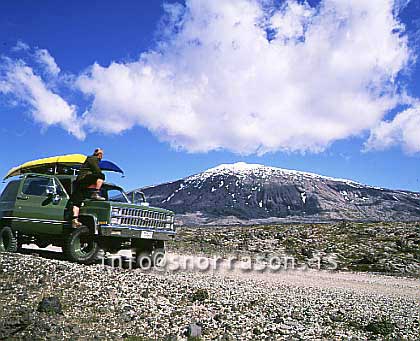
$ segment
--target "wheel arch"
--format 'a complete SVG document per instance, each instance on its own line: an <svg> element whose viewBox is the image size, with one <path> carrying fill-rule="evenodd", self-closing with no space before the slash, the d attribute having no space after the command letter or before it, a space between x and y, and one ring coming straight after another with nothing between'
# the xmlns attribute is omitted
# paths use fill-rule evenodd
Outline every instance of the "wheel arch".
<svg viewBox="0 0 420 341"><path fill-rule="evenodd" d="M1 217L0 220L0 228L3 227L7 226L11 228L12 228L12 218L6 217Z"/></svg>
<svg viewBox="0 0 420 341"><path fill-rule="evenodd" d="M99 234L98 221L96 216L92 214L84 214L79 216L79 221L84 225L87 227L88 227L92 234L97 235Z"/></svg>

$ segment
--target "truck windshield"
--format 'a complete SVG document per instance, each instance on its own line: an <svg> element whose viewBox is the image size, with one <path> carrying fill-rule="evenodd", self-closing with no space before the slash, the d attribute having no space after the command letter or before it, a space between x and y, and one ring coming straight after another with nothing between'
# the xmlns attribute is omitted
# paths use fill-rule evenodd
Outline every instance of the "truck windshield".
<svg viewBox="0 0 420 341"><path fill-rule="evenodd" d="M130 203L130 202L123 191L121 189L117 188L106 188L106 187L101 190L102 194L108 201L126 203Z"/></svg>

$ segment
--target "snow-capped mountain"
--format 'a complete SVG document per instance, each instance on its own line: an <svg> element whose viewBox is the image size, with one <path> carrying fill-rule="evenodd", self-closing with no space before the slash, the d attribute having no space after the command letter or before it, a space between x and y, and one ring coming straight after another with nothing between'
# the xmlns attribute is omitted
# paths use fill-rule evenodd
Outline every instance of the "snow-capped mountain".
<svg viewBox="0 0 420 341"><path fill-rule="evenodd" d="M420 220L420 193L385 189L368 186L350 180L333 178L305 172L284 169L240 162L233 164L223 164L192 176L169 183L148 187L142 189L151 205L166 208L174 211L178 214L180 223L254 223L260 221L325 221L341 219L374 221L379 220Z"/></svg>

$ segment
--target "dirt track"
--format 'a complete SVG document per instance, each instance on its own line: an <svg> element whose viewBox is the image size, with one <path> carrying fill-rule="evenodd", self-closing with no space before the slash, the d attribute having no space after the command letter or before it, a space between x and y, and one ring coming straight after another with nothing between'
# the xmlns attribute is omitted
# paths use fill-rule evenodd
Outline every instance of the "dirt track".
<svg viewBox="0 0 420 341"><path fill-rule="evenodd" d="M208 273L219 274L233 278L258 280L296 286L320 288L342 288L358 290L379 294L401 296L408 296L417 299L420 303L420 281L416 279L360 273L344 272L339 272L320 270L280 270L275 272L267 270L263 272L250 270L243 270L249 268L249 263L245 262L236 262L233 267L231 262L225 260L218 262L211 258L184 256L176 254L168 254L168 267L173 263L188 264L189 266L185 271L191 271L200 272L200 262L202 267L208 260L209 268Z"/></svg>
<svg viewBox="0 0 420 341"><path fill-rule="evenodd" d="M99 263L88 267L64 261L59 249L39 250L25 249L24 254L0 254L0 337L74 339L90 339L94 337L119 339L131 336L146 340L154 339L185 340L187 326L194 324L202 329L201 340L232 340L343 339L365 340L370 338L415 339L419 334L419 280L367 274L320 271L280 271L276 273L269 273L241 270L247 262L239 262L230 270L227 260L220 262L217 270L200 271L197 266L209 263L211 269L215 261L195 256L189 261L189 267L181 271L171 271L170 267L178 266L189 257L170 253L165 271L104 267ZM42 297L57 296L62 301L63 315L48 316L36 310Z"/></svg>
<svg viewBox="0 0 420 341"><path fill-rule="evenodd" d="M175 253L169 253L166 257L166 263L164 269L175 272L201 272L209 274L216 274L232 278L243 279L249 279L301 287L326 288L341 288L359 290L376 294L399 296L406 296L416 299L420 304L420 280L409 278L364 273L346 272L306 269L293 269L273 271L267 268L265 271L250 270L250 263L245 261L224 259L219 259L200 256L188 256ZM24 247L29 251L43 250L56 253L58 257L62 249L56 247L49 247L45 249L40 249L34 245L28 245ZM118 254L128 258L130 255L130 251L122 251Z"/></svg>

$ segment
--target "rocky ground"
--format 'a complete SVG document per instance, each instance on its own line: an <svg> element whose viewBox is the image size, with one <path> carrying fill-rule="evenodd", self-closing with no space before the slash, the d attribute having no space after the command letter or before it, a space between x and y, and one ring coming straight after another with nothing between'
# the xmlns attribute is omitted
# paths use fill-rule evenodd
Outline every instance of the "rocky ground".
<svg viewBox="0 0 420 341"><path fill-rule="evenodd" d="M201 254L209 259L223 251L226 258L235 253L240 258L256 255L255 249L269 253L283 250L298 255L302 264L310 255L309 251L302 253L303 248L319 253L336 244L335 253L344 255L340 268L352 268L347 265L368 249L375 255L379 254L378 248L385 248L388 255L379 265L399 256L393 264L418 265L418 245L415 237L409 237L419 228L415 225L397 224L388 230L389 241L385 241L385 225L360 227L356 225L347 226L347 232L340 233L337 225L329 235L323 225L307 226L307 237L300 225L213 229L201 228L194 233L189 229L181 229L177 240L169 245L168 263L165 269L151 271L105 266L99 263L91 266L78 265L62 260L60 254L32 250L22 254L0 254L0 339L94 339L163 340L237 340L340 339L344 340L389 339L417 340L420 334L420 281L409 272L411 278L397 276L399 267L392 268L393 276L337 271L295 270L272 272L246 271L239 268L229 270L224 260L219 269L204 272L193 269L174 271L170 266L179 254L199 260ZM353 243L342 234L360 236ZM396 246L393 234L403 241ZM400 244L410 248L411 252L401 250ZM343 245L350 251L342 253Z"/></svg>
<svg viewBox="0 0 420 341"><path fill-rule="evenodd" d="M253 257L264 255L268 258L273 255L291 255L295 260L297 265L310 264L313 259L322 259L321 268L329 268L329 259L337 263L337 270L380 273L390 275L400 275L420 278L420 223L362 223L341 222L324 224L295 224L215 227L178 227L176 240L168 246L181 254L219 255L226 257L237 255Z"/></svg>

